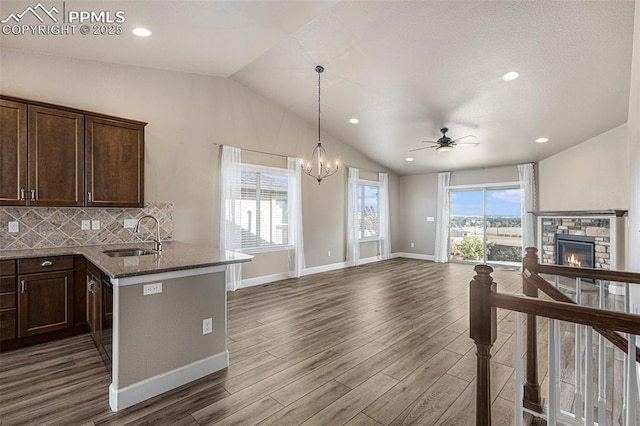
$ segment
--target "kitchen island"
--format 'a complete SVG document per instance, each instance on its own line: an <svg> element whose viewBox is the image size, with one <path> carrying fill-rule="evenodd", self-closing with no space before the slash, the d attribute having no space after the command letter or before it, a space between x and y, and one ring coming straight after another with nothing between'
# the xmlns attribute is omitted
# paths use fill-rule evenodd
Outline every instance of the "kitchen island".
<svg viewBox="0 0 640 426"><path fill-rule="evenodd" d="M163 243L162 255L153 254L127 257L111 257L102 252L107 250L131 248L141 248L147 244L125 244L11 251L0 251L0 259L20 259L53 256L81 255L107 275L113 286L112 382L109 388L109 400L112 411L120 410L229 366L226 347L226 301L225 274L227 265L250 261L252 256L200 247L184 243L168 241ZM211 318L210 332L204 334L203 321Z"/></svg>

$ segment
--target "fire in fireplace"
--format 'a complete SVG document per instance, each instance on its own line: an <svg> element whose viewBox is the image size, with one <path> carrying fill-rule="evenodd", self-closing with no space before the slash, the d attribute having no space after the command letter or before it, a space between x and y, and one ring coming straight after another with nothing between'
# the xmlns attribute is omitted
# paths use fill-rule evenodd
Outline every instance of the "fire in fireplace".
<svg viewBox="0 0 640 426"><path fill-rule="evenodd" d="M594 268L595 262L595 238L581 235L557 234L556 239L556 264L573 267L590 268Z"/></svg>

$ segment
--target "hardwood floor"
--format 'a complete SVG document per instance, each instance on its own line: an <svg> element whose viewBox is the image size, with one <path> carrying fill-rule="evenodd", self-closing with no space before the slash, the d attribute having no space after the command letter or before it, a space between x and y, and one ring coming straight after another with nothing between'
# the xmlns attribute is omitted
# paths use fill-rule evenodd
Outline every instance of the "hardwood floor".
<svg viewBox="0 0 640 426"><path fill-rule="evenodd" d="M0 355L0 421L1 425L46 424L77 425L300 425L469 425L474 423L475 371L474 347L468 336L468 285L473 275L472 265L442 264L401 258L241 290L228 294L228 347L230 354L229 368L117 413L110 413L107 394L110 378L89 336L84 335L11 352ZM500 310L497 342L493 349L492 393L493 397L493 425L511 425L513 412L513 349L514 315ZM501 292L518 292L522 281L518 272L497 269L493 275Z"/></svg>

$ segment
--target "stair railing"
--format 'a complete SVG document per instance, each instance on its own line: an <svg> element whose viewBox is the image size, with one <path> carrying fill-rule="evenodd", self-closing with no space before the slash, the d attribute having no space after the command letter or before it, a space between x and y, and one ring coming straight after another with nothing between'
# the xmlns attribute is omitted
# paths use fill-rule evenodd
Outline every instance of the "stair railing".
<svg viewBox="0 0 640 426"><path fill-rule="evenodd" d="M538 377L537 316L549 318L550 357L549 362L550 390L547 422L556 425L558 409L557 402L559 398L553 380L558 375L557 354L552 353L559 340L556 319L586 326L586 341L590 348L592 343L591 329L597 331L600 335L628 354L629 361L625 363L625 398L628 403L625 409L625 425L636 425L638 392L638 381L635 360L640 361L640 352L636 346L636 335L640 334L640 315L603 309L602 300L600 309L578 305L539 275L541 273L575 277L578 292L582 278L640 284L640 274L585 268L572 268L538 263L537 248L531 247L526 249L526 255L523 261L523 296L498 293L496 284L491 276L492 268L487 265L477 265L474 270L476 274L470 284L470 336L475 341L477 362L476 425L491 425L490 363L491 348L497 337L496 308L502 308L526 314L527 319L526 372L522 391L517 389L516 396L523 395L522 406L531 412L544 413ZM593 370L589 367L591 363L589 358L585 363L586 401L592 401ZM594 424L593 410L577 410L573 424ZM520 405L520 400L516 404L516 424L520 424L522 412L517 409ZM537 299L539 289L555 300ZM518 335L516 367L520 366ZM628 339L621 336L619 332L627 333ZM521 374L517 367L516 378ZM576 400L584 397L576 394ZM582 405L582 401L577 401L575 405Z"/></svg>

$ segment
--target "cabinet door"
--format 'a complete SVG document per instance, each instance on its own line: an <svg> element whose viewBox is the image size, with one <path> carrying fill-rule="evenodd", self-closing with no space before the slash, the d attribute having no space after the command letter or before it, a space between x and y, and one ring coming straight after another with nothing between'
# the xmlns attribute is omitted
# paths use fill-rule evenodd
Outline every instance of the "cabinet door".
<svg viewBox="0 0 640 426"><path fill-rule="evenodd" d="M21 103L0 99L0 205L11 205L22 206L26 205L27 179L27 105Z"/></svg>
<svg viewBox="0 0 640 426"><path fill-rule="evenodd" d="M22 337L45 333L66 328L72 324L73 320L73 271L63 271L26 275L21 275L17 278L19 282L18 317L19 321L18 328L18 337Z"/></svg>
<svg viewBox="0 0 640 426"><path fill-rule="evenodd" d="M100 348L101 344L102 320L102 308L101 303L102 297L100 280L96 276L89 272L87 274L87 322L89 326L91 335L97 347Z"/></svg>
<svg viewBox="0 0 640 426"><path fill-rule="evenodd" d="M30 105L28 109L28 119L29 137L28 141L29 175L29 190L27 195L31 206L82 206L84 202L84 114Z"/></svg>
<svg viewBox="0 0 640 426"><path fill-rule="evenodd" d="M86 164L87 206L94 206L140 207L144 207L144 125L121 121L90 116L86 116Z"/></svg>

